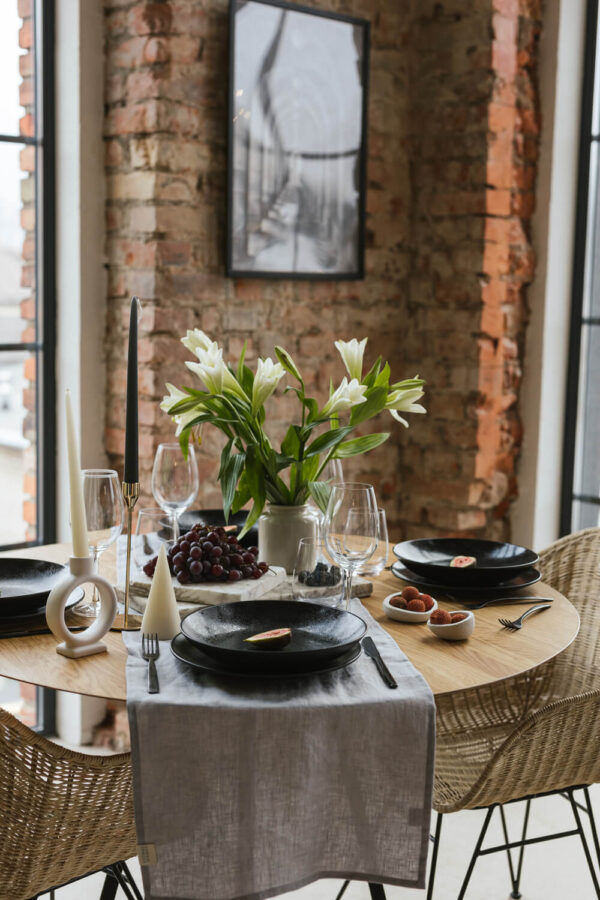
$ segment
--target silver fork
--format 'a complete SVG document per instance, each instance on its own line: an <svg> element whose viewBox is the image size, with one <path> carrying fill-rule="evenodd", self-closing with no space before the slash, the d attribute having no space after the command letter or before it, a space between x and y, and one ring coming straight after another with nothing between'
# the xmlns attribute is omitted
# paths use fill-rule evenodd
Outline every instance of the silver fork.
<svg viewBox="0 0 600 900"><path fill-rule="evenodd" d="M160 649L158 636L155 632L154 634L142 634L142 658L148 662L148 693L159 693L159 684L155 661L160 656Z"/></svg>
<svg viewBox="0 0 600 900"><path fill-rule="evenodd" d="M534 613L546 609L550 608L551 604L549 603L545 603L534 606L525 611L519 618L513 621L506 619L498 619L501 625L512 630L517 630L521 628L525 618Z"/></svg>

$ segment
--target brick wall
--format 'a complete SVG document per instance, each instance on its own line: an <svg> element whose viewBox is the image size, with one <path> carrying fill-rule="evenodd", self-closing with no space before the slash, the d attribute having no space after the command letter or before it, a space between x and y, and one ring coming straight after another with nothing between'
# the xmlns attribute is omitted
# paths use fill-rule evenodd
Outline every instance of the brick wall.
<svg viewBox="0 0 600 900"><path fill-rule="evenodd" d="M160 2L105 0L106 88L107 257L109 277L107 330L108 380L106 446L113 465L122 465L127 324L130 294L140 294L145 308L140 347L141 480L147 499L154 447L173 433L169 420L158 408L165 380L182 384L186 354L178 340L187 328L199 326L224 344L227 357L234 358L248 339L250 361L281 343L293 353L313 390L325 396L330 377L343 374L332 343L336 337L369 336L370 356L387 355L398 379L418 372L428 380L428 417L413 417L409 432L392 424L393 439L370 455L353 461L351 475L374 482L393 522L409 536L433 532L506 533L506 508L516 489L514 473L520 438L517 402L526 307L524 292L534 270L527 232L533 201L538 124L534 76L540 13L536 0L458 0L401 4L388 0L319 0L310 5L372 19L367 216L366 278L363 282L235 281L224 278L224 247L226 166L227 0L167 0ZM218 438L208 430L200 456L201 505L218 505L220 497L215 484ZM277 399L273 431L277 434L294 413L290 397Z"/></svg>

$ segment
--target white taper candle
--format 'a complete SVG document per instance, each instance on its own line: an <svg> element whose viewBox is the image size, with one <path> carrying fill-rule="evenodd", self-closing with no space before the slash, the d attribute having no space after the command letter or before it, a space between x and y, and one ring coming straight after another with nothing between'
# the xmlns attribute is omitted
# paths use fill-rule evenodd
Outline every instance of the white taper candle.
<svg viewBox="0 0 600 900"><path fill-rule="evenodd" d="M86 516L83 496L82 481L79 452L74 423L70 393L68 389L65 396L66 412L67 446L70 494L70 507L73 557L89 557L89 551Z"/></svg>

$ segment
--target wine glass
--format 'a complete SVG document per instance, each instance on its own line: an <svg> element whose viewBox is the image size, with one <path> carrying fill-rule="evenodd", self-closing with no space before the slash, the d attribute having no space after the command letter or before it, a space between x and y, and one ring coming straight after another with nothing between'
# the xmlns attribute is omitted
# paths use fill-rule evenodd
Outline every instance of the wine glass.
<svg viewBox="0 0 600 900"><path fill-rule="evenodd" d="M139 509L135 533L133 537L133 553L134 561L139 569L143 570L152 559L158 555L161 546L164 542L167 547L175 541L172 516L166 515L162 508L154 507Z"/></svg>
<svg viewBox="0 0 600 900"><path fill-rule="evenodd" d="M94 572L98 574L98 561L100 556L110 545L116 541L123 528L125 510L120 482L116 471L108 469L83 469L82 474L83 493L89 545L93 558ZM78 614L96 617L99 607L99 598L95 587L91 601L85 601L76 607Z"/></svg>
<svg viewBox="0 0 600 900"><path fill-rule="evenodd" d="M382 573L387 563L389 550L387 522L385 510L381 506L378 510L379 532L379 538L377 547L371 558L358 569L358 574L369 577L374 577Z"/></svg>
<svg viewBox="0 0 600 900"><path fill-rule="evenodd" d="M193 446L189 446L187 460L184 456L179 443L161 443L157 449L152 472L152 492L157 503L172 519L175 539L179 534L179 516L189 507L196 497L199 489L199 480L195 452Z"/></svg>
<svg viewBox="0 0 600 900"><path fill-rule="evenodd" d="M295 600L302 600L321 603L327 605L337 607L342 603L343 583L341 570L333 561L324 542L318 538L308 537L300 539L292 580L292 595Z"/></svg>
<svg viewBox="0 0 600 900"><path fill-rule="evenodd" d="M333 559L344 571L344 588L343 607L349 609L352 587L352 579L354 572L372 556L377 547L379 535L378 513L374 489L371 485L353 482L345 482L332 484L325 521L324 531L326 546Z"/></svg>

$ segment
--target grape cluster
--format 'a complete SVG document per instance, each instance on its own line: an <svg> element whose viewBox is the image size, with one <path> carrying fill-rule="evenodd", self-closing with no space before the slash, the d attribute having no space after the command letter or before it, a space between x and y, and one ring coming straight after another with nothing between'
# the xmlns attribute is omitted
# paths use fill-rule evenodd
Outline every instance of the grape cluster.
<svg viewBox="0 0 600 900"><path fill-rule="evenodd" d="M207 526L196 524L166 551L171 574L177 577L180 584L211 582L235 582L245 579L258 579L269 570L265 562L256 562L258 554L258 547L245 548L240 545L236 536L227 533L223 526L212 529ZM154 557L142 568L147 577L153 577L158 557Z"/></svg>

